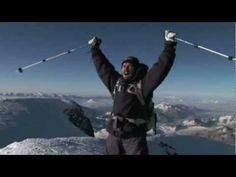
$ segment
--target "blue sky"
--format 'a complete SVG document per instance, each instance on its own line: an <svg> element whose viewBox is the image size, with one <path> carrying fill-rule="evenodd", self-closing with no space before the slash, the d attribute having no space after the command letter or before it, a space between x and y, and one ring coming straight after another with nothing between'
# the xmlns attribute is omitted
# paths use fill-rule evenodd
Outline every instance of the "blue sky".
<svg viewBox="0 0 236 177"><path fill-rule="evenodd" d="M235 24L231 22L140 22L39 22L35 23L31 22L0 22L0 92L24 92L69 93L81 95L108 95L108 92L98 77L89 52L89 48L85 48L81 50L48 62L38 65L27 70L22 74L16 72L17 68L27 65L76 47L86 44L88 40L94 36L102 38L103 42L101 47L103 51L113 64L119 71L121 61L124 57L132 55L137 57L143 62L151 66L157 59L163 48L164 40L164 29L170 29L178 33L179 37L191 41L220 52L230 55L235 55ZM211 96L234 97L235 93L234 63L226 60L222 57L190 46L182 43L178 42L176 53L176 60L168 76L161 85L155 92L155 94L202 96Z"/></svg>

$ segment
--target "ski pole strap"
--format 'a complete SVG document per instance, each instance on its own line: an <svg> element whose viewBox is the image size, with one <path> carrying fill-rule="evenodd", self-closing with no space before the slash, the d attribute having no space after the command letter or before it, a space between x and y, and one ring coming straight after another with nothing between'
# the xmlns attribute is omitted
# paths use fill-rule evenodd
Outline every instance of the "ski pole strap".
<svg viewBox="0 0 236 177"><path fill-rule="evenodd" d="M127 117L115 116L113 114L112 119L121 121L121 122L125 120L126 120L130 123L134 124L138 126L143 124L147 122L145 120L140 118L136 119L128 118Z"/></svg>

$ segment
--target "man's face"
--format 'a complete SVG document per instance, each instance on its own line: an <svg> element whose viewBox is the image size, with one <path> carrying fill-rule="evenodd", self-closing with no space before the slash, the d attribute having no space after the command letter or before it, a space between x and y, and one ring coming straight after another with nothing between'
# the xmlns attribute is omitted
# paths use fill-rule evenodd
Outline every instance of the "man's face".
<svg viewBox="0 0 236 177"><path fill-rule="evenodd" d="M128 79L132 78L132 77L134 74L135 69L134 68L132 64L128 62L124 62L126 63L123 63L121 70L121 74L122 76L125 80Z"/></svg>

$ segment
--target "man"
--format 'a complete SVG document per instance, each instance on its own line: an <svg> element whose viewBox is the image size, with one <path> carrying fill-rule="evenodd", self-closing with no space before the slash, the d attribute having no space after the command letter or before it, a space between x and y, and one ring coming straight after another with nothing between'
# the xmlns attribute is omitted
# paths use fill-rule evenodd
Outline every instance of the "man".
<svg viewBox="0 0 236 177"><path fill-rule="evenodd" d="M175 39L176 33L166 30L165 33L165 46L157 62L156 62L148 72L148 67L144 64L140 63L136 57L131 56L124 59L121 65L121 73L117 72L114 67L105 56L100 49L101 39L94 37L88 42L91 46L92 57L98 74L105 85L113 96L114 102L111 118L108 124L107 129L109 135L106 141L106 153L109 155L145 155L149 154L146 137L147 127L145 121L145 112L141 103L138 98L133 85L141 80L142 95L145 100L151 99L154 91L158 87L168 74L173 64L175 56L176 41Z"/></svg>

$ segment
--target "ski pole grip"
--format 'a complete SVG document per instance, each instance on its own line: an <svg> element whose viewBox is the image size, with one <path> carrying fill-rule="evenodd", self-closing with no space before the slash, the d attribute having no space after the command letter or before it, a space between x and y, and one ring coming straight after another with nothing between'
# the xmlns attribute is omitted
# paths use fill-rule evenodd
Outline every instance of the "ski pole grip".
<svg viewBox="0 0 236 177"><path fill-rule="evenodd" d="M232 61L235 60L236 62L236 58L232 56L228 56L228 59Z"/></svg>
<svg viewBox="0 0 236 177"><path fill-rule="evenodd" d="M229 60L233 60L233 57L232 56L228 56L228 57Z"/></svg>

